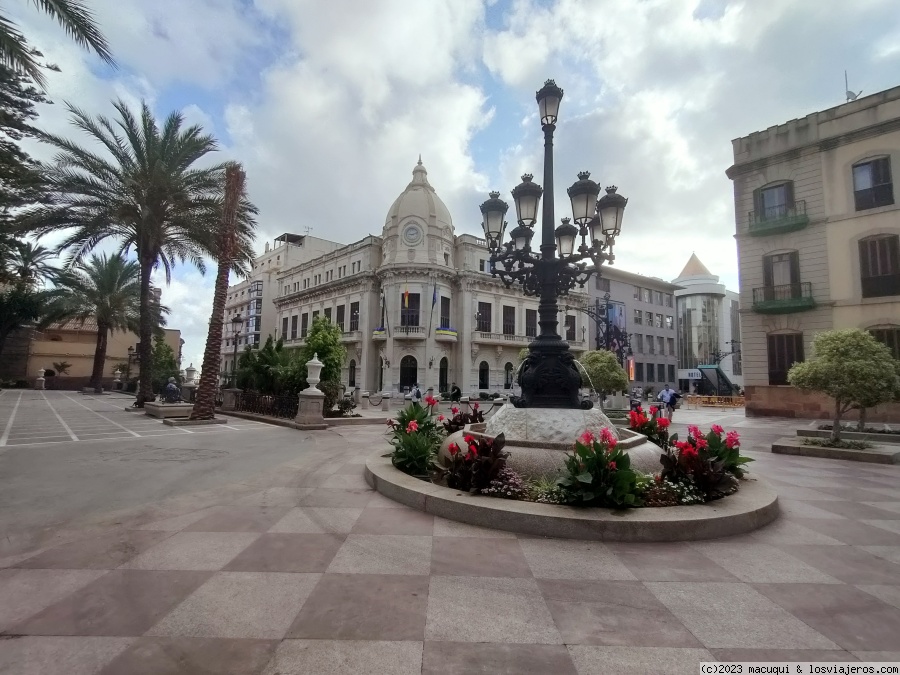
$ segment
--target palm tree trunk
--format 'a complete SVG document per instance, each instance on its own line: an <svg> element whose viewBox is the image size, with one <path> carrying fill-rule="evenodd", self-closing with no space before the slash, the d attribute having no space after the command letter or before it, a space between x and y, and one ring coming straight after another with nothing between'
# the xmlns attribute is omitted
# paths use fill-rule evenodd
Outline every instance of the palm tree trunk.
<svg viewBox="0 0 900 675"><path fill-rule="evenodd" d="M138 359L139 371L139 387L136 398L137 407L144 407L144 403L153 399L151 374L152 344L152 310L150 297L152 268L155 258L144 253L140 258L141 273L140 284L140 305Z"/></svg>
<svg viewBox="0 0 900 675"><path fill-rule="evenodd" d="M215 415L215 393L220 365L224 313L230 269L233 263L235 223L237 215L237 209L244 191L245 174L238 164L230 164L226 170L223 220L218 240L218 267L214 293L213 306L205 348L200 381L197 389L195 402L190 419L195 420L206 420L213 419Z"/></svg>
<svg viewBox="0 0 900 675"><path fill-rule="evenodd" d="M107 350L109 329L107 325L102 323L98 322L98 327L96 347L90 384L94 389L96 393L102 393L102 380Z"/></svg>

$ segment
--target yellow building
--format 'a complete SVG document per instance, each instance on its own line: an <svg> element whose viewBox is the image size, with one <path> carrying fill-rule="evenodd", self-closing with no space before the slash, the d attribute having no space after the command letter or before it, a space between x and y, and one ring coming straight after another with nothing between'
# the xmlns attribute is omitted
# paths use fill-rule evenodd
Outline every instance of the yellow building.
<svg viewBox="0 0 900 675"><path fill-rule="evenodd" d="M817 418L830 416L831 403L823 397L805 394L787 384L789 366L811 355L811 342L819 330L858 328L869 331L900 359L900 203L891 176L900 169L900 86L733 140L734 164L726 173L733 180L741 292L742 354L748 415L767 415ZM900 421L900 404L887 404L867 413L872 421Z"/></svg>

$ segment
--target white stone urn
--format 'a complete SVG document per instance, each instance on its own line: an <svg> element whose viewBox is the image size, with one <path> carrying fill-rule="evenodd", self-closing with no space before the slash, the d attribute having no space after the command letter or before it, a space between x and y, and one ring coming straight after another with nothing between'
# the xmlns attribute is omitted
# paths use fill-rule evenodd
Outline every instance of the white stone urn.
<svg viewBox="0 0 900 675"><path fill-rule="evenodd" d="M184 372L185 381L188 383L192 383L195 381L195 377L197 370L193 367L192 362Z"/></svg>
<svg viewBox="0 0 900 675"><path fill-rule="evenodd" d="M307 362L307 375L308 389L315 388L320 381L320 374L324 365L317 357L317 353L315 353L313 358Z"/></svg>

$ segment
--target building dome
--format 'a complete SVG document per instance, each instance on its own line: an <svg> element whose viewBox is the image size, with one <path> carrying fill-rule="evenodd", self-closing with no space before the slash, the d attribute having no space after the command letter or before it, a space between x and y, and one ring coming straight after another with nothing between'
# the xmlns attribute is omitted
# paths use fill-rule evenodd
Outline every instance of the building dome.
<svg viewBox="0 0 900 675"><path fill-rule="evenodd" d="M413 178L406 188L391 205L385 221L384 236L390 236L392 228L396 228L411 218L421 220L427 227L442 230L449 227L452 235L452 219L449 211L428 181L427 172L420 157L417 164L413 170Z"/></svg>

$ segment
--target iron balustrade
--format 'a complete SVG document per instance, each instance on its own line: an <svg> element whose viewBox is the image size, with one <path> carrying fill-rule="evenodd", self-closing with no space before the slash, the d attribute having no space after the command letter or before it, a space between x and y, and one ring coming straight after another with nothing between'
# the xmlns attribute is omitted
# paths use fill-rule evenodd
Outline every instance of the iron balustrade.
<svg viewBox="0 0 900 675"><path fill-rule="evenodd" d="M753 289L753 304L756 305L762 303L793 300L804 299L812 299L812 291L810 282L800 282L796 283L759 287Z"/></svg>
<svg viewBox="0 0 900 675"><path fill-rule="evenodd" d="M279 418L292 419L297 415L299 403L298 395L270 395L254 392L244 391L238 398L236 406L237 411L250 413Z"/></svg>
<svg viewBox="0 0 900 675"><path fill-rule="evenodd" d="M749 217L751 224L761 223L766 222L806 215L806 205L805 200L795 200L797 201L770 206L750 212Z"/></svg>

